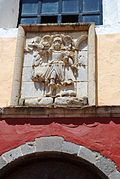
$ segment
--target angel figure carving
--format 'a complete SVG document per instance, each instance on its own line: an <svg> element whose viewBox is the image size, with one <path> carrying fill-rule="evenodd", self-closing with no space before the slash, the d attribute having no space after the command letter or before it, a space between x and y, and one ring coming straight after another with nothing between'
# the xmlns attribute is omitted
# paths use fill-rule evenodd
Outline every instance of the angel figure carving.
<svg viewBox="0 0 120 179"><path fill-rule="evenodd" d="M70 96L76 97L76 80L78 68L78 61L77 57L79 42L80 44L80 40L79 38L75 44L75 42L72 38L71 36L67 35L59 34L55 34L57 35L46 35L41 38L37 37L30 43L28 44L28 48L33 51L32 80L39 83L44 86L45 90L45 92L44 96L49 97Z"/></svg>

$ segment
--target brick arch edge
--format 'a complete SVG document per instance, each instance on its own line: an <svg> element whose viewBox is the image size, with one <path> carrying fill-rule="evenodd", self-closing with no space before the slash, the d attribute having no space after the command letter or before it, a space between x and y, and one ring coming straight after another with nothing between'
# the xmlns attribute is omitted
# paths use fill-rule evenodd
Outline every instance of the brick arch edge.
<svg viewBox="0 0 120 179"><path fill-rule="evenodd" d="M120 172L118 171L117 170L115 163L111 160L106 158L99 153L91 150L83 146L79 145L69 142L65 141L63 137L53 136L49 136L51 137L46 137L36 138L35 141L29 142L26 143L1 155L0 158L0 169L1 169L11 162L12 162L20 157L27 156L25 155L32 154L38 152L58 152L70 154L81 158L85 160L90 163L96 167L102 172L110 179L120 179Z"/></svg>

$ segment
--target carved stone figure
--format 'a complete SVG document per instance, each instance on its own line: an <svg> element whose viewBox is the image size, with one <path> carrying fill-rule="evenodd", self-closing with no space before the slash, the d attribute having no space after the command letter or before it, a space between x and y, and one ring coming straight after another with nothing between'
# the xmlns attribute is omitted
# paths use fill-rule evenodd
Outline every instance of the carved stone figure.
<svg viewBox="0 0 120 179"><path fill-rule="evenodd" d="M32 41L27 44L26 52L33 52L32 76L31 78L33 82L36 82L43 86L45 90L43 97L45 100L48 99L53 98L53 101L58 101L62 99L63 97L64 99L65 104L68 100L70 104L70 99L76 103L76 99L77 103L84 104L83 99L77 99L77 93L76 87L77 83L78 67L80 65L78 61L78 50L79 42L81 38L76 41L76 42L73 40L71 36L67 35L59 34L55 34L57 35L46 35L41 38L39 37L35 37ZM41 99L42 98L38 99L37 98L36 104L38 104ZM29 100L27 100L27 103L29 103Z"/></svg>

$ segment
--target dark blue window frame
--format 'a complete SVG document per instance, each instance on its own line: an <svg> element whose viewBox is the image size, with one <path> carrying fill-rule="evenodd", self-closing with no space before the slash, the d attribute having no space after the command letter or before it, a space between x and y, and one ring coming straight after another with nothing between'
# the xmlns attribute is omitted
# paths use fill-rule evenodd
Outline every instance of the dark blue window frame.
<svg viewBox="0 0 120 179"><path fill-rule="evenodd" d="M20 7L19 20L18 24L32 24L51 23L60 23L87 22L95 22L97 25L102 24L102 0L21 0L20 3Z"/></svg>

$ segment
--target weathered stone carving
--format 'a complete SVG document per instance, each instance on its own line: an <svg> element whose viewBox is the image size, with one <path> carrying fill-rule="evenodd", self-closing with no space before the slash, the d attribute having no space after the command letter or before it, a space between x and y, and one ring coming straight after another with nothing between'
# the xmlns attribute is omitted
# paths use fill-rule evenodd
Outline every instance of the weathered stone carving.
<svg viewBox="0 0 120 179"><path fill-rule="evenodd" d="M77 40L73 39L70 35L58 34L54 34L56 35L46 35L41 38L40 37L36 37L31 40L26 46L26 47L25 51L28 53L32 53L33 55L32 73L31 78L33 82L38 83L44 88L44 93L42 97L38 98L30 99L26 99L25 102L26 105L34 105L51 106L49 105L64 106L82 106L87 104L87 96L82 97L84 98L79 98L77 94L80 92L78 91L77 90L77 83L79 82L78 75L81 66L85 68L85 64L80 61L81 56L80 55L80 51L79 47L81 42L87 38L87 36L85 35L81 35Z"/></svg>

